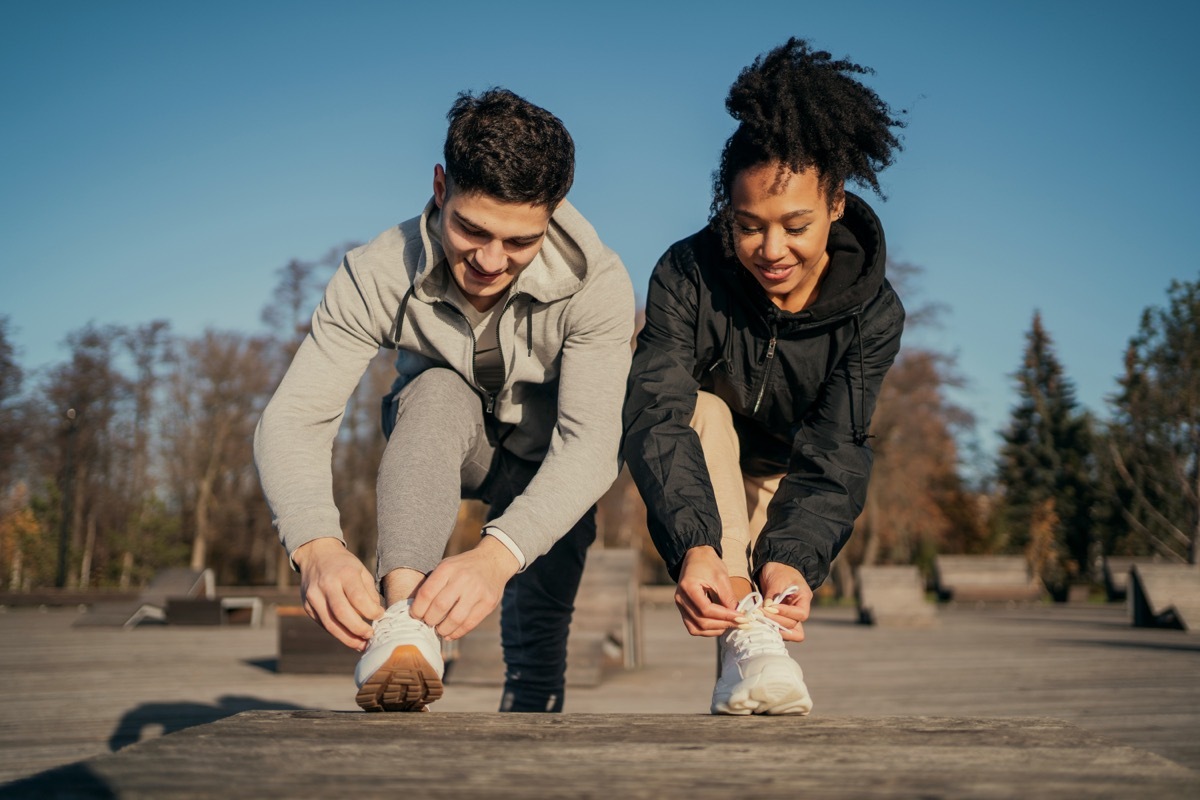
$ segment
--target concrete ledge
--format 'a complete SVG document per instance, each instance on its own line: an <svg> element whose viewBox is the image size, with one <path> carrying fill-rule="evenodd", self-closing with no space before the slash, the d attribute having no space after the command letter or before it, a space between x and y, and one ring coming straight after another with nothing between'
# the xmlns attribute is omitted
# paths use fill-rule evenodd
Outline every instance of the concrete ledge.
<svg viewBox="0 0 1200 800"><path fill-rule="evenodd" d="M1120 745L1062 721L1048 718L989 719L932 717L836 718L589 714L560 715L471 713L385 714L315 711L251 711L135 745L113 754L47 772L0 789L2 796L141 797L453 797L790 798L799 797L1118 797L1193 798L1200 795L1200 773L1143 750Z"/></svg>

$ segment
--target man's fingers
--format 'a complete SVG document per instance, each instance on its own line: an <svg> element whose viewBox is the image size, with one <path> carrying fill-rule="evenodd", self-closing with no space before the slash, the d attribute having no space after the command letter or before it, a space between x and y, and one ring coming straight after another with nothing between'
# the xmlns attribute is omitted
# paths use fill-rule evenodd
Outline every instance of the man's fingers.
<svg viewBox="0 0 1200 800"><path fill-rule="evenodd" d="M439 633L444 639L453 640L463 637L481 623L486 616L491 612L486 603L476 602L468 608L466 600L460 600L455 606L452 613L444 623L445 634L439 629Z"/></svg>
<svg viewBox="0 0 1200 800"><path fill-rule="evenodd" d="M369 639L373 633L373 627L359 612L344 592L334 594L328 598L329 604L328 611L329 617L350 633L363 640Z"/></svg>
<svg viewBox="0 0 1200 800"><path fill-rule="evenodd" d="M436 568L425 577L411 597L410 616L434 626L444 617L444 613L435 619L431 619L430 608L445 586L447 581L442 571Z"/></svg>
<svg viewBox="0 0 1200 800"><path fill-rule="evenodd" d="M350 648L360 651L364 649L370 634L370 625L367 626L367 632L365 636L358 635L345 627L331 612L323 596L316 593L310 593L305 596L304 606L307 614L327 632L340 642Z"/></svg>
<svg viewBox="0 0 1200 800"><path fill-rule="evenodd" d="M354 610L362 617L369 620L378 620L386 611L381 603L379 595L369 574L364 572L357 581L346 582L346 595Z"/></svg>

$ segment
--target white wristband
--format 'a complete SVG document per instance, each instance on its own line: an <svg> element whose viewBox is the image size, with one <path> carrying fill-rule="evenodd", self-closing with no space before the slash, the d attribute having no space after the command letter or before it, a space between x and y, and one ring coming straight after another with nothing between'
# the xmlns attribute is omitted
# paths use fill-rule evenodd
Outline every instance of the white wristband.
<svg viewBox="0 0 1200 800"><path fill-rule="evenodd" d="M481 533L484 535L491 535L503 544L510 552L518 562L519 566L518 572L524 571L527 566L526 558L520 549L512 539L500 529L494 526L486 526Z"/></svg>

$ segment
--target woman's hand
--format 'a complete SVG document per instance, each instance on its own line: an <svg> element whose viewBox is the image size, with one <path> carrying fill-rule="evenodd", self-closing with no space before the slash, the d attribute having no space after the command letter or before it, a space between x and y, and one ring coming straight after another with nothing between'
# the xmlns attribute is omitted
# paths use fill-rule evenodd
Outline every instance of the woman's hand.
<svg viewBox="0 0 1200 800"><path fill-rule="evenodd" d="M739 616L735 610L737 602L733 592L727 568L712 546L700 546L688 550L683 561L675 595L675 601L688 633L697 636L714 637L737 625Z"/></svg>
<svg viewBox="0 0 1200 800"><path fill-rule="evenodd" d="M813 594L802 574L793 567L777 562L767 562L758 571L758 585L764 598L764 611L768 617L780 625L782 638L788 641L799 642L804 640L803 623L809 618ZM778 604L772 604L772 598L785 592L794 587L796 591L785 598Z"/></svg>

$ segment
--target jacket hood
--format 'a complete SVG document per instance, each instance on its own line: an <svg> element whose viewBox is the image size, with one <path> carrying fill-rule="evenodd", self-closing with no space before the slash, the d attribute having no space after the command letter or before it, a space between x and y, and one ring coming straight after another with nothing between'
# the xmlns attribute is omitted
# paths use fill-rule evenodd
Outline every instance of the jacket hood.
<svg viewBox="0 0 1200 800"><path fill-rule="evenodd" d="M543 244L535 258L518 274L511 291L527 294L540 302L550 302L572 296L581 289L589 272L607 251L590 223L567 201L563 200L552 216ZM427 302L443 297L451 279L441 239L440 209L431 198L420 217L420 230L424 250L417 265L412 288L417 297Z"/></svg>
<svg viewBox="0 0 1200 800"><path fill-rule="evenodd" d="M750 273L733 256L727 260L736 290L765 315L777 320L786 327L807 327L838 321L858 310L879 294L885 278L886 248L882 225L872 209L864 200L847 191L844 217L831 226L827 250L830 255L830 265L822 281L818 299L811 307L798 312L784 312L772 303Z"/></svg>

